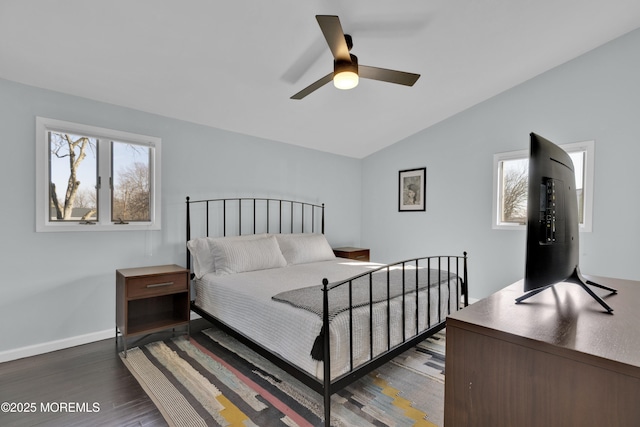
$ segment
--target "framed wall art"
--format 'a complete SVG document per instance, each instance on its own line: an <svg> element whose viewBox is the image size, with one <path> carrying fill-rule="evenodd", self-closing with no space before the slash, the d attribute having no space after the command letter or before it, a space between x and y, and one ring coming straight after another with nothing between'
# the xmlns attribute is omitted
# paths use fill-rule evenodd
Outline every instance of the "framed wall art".
<svg viewBox="0 0 640 427"><path fill-rule="evenodd" d="M426 167L422 168L419 168L399 171L399 212L414 211L426 211Z"/></svg>

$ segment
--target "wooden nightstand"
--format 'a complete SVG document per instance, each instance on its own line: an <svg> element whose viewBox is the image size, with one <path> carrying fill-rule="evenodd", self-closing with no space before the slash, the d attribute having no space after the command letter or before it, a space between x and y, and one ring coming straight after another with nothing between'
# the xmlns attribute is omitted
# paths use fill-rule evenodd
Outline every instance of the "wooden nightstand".
<svg viewBox="0 0 640 427"><path fill-rule="evenodd" d="M352 259L360 261L364 261L368 262L370 259L370 250L368 249L352 247L343 247L339 248L333 248L334 255L338 257Z"/></svg>
<svg viewBox="0 0 640 427"><path fill-rule="evenodd" d="M133 336L147 334L186 325L188 330L190 313L189 270L176 265L157 266L122 269L116 270L116 339L119 333L123 338L125 358L127 349L127 338Z"/></svg>

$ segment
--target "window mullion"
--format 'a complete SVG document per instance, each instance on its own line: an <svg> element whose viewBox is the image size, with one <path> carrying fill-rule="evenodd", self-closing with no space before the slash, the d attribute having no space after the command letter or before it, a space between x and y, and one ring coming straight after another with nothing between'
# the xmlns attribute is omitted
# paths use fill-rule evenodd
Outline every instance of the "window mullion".
<svg viewBox="0 0 640 427"><path fill-rule="evenodd" d="M109 139L99 138L98 161L98 173L100 184L98 192L98 222L102 225L107 225L111 224L110 215L110 206L111 188L110 190L111 174L110 147L111 141L107 140Z"/></svg>
<svg viewBox="0 0 640 427"><path fill-rule="evenodd" d="M156 208L155 210L156 202L156 164L155 157L158 161L157 157L156 148L152 146L149 152L149 157L148 161L149 167L149 191L150 213L150 218L153 223L157 220L156 215Z"/></svg>

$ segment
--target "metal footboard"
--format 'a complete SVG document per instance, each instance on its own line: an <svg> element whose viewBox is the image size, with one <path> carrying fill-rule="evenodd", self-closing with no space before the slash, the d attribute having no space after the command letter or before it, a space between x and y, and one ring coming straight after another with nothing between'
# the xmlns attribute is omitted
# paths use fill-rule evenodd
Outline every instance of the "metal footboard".
<svg viewBox="0 0 640 427"><path fill-rule="evenodd" d="M370 271L336 283L330 283L327 279L323 279L323 379L324 383L323 387L325 426L330 426L331 406L331 395L355 381L445 327L446 316L459 309L468 305L467 268L467 255L465 251L462 256L433 256L413 259L383 266ZM349 358L350 368L348 372L332 379L331 373L330 319L329 312L331 291L345 286L349 288ZM356 366L354 362L353 311L352 290L354 282L363 279L369 282L369 361ZM373 306L378 303L386 304L386 340L386 351L378 354L374 353L374 333ZM454 278L448 273L446 284L438 279L437 288L437 301L433 301L430 286L426 288L426 305L420 305L420 293L418 276L420 269L426 269L427 283L431 283L431 275L434 270L439 278L442 272L454 273ZM392 313L390 291L390 271L394 268L400 269L402 278L401 313ZM373 275L386 271L387 297L384 301L373 303ZM415 333L409 336L406 326L406 298L415 298ZM402 339L399 344L391 345L391 319L393 315L401 316ZM412 290L405 288L407 274L415 274L415 286ZM419 325L421 307L425 312L427 327L421 331ZM447 286L446 312L442 312L442 286ZM431 312L433 303L437 304L437 319L432 319Z"/></svg>

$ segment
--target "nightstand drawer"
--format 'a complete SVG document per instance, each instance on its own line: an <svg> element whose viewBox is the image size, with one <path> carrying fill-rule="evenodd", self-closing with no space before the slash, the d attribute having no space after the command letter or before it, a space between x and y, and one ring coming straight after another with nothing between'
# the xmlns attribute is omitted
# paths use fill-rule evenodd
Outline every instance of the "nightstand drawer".
<svg viewBox="0 0 640 427"><path fill-rule="evenodd" d="M366 262L370 261L370 250L365 248L345 247L337 248L333 249L335 256L343 258L346 258L361 261L366 261Z"/></svg>
<svg viewBox="0 0 640 427"><path fill-rule="evenodd" d="M130 278L127 282L127 298L145 297L155 295L177 292L186 290L188 285L187 279L188 275L183 273L177 273L175 274L165 274L157 276L149 276L134 278Z"/></svg>

